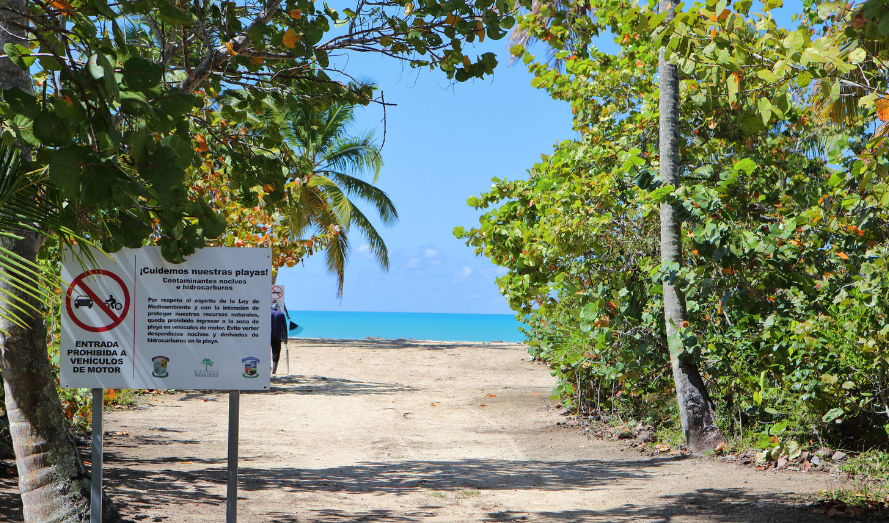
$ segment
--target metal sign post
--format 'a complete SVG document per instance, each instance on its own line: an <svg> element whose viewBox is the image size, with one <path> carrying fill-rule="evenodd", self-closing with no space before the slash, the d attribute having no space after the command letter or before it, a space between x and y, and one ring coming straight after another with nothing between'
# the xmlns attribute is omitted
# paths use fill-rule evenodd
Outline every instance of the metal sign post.
<svg viewBox="0 0 889 523"><path fill-rule="evenodd" d="M90 512L90 523L102 523L102 478L103 456L103 409L104 389L95 387L92 391L92 407L91 468L91 489Z"/></svg>
<svg viewBox="0 0 889 523"><path fill-rule="evenodd" d="M237 486L238 464L238 444L239 422L239 390L231 390L229 393L229 421L227 486L226 523L236 523L237 517Z"/></svg>
<svg viewBox="0 0 889 523"><path fill-rule="evenodd" d="M283 342L285 343L286 353L287 366L287 370L288 376L291 372L290 369L289 350L288 339Z"/></svg>

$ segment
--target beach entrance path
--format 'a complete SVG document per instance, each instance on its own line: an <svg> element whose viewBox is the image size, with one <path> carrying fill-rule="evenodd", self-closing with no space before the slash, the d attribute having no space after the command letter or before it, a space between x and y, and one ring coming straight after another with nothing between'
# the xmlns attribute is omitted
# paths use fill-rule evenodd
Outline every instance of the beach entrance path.
<svg viewBox="0 0 889 523"><path fill-rule="evenodd" d="M304 340L290 343L291 373L274 376L272 393L242 394L241 408L239 521L246 523L345 522L671 522L776 522L821 521L798 496L826 488L831 477L793 472L759 472L750 468L676 456L649 458L617 442L590 440L577 428L563 428L566 418L549 397L554 382L547 367L533 363L520 345L371 340L359 341ZM153 396L137 409L106 414L106 482L110 496L120 501L128 518L137 522L224 522L227 412L227 394L190 392L182 394Z"/></svg>

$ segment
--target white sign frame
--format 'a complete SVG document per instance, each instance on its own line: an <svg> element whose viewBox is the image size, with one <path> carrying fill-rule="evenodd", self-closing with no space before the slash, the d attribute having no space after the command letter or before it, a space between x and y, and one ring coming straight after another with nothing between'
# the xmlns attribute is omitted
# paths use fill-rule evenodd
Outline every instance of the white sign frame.
<svg viewBox="0 0 889 523"><path fill-rule="evenodd" d="M91 253L97 266L84 267L89 258L82 253L63 252L62 279L69 285L63 289L60 350L60 385L67 388L107 388L230 390L270 390L270 312L266 292L271 286L271 250L264 248L200 248L181 265L164 261L159 247L145 247L140 249L124 249L110 256L95 250Z"/></svg>

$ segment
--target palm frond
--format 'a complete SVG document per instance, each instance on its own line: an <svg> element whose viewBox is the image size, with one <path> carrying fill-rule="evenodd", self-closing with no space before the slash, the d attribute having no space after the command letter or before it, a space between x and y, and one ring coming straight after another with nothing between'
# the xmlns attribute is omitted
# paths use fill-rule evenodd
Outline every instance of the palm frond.
<svg viewBox="0 0 889 523"><path fill-rule="evenodd" d="M327 202L327 206L334 212L338 219L339 224L343 227L348 227L349 221L352 214L353 207L352 203L337 184L325 176L315 175L309 181L308 186L316 189L323 193L324 197Z"/></svg>
<svg viewBox="0 0 889 523"><path fill-rule="evenodd" d="M328 271L336 276L337 280L337 297L341 298L343 293L345 266L347 262L349 250L348 234L345 230L341 230L337 235L333 237L333 241L325 248L325 258Z"/></svg>
<svg viewBox="0 0 889 523"><path fill-rule="evenodd" d="M375 144L375 139L373 131L368 131L364 135L349 139L340 141L333 147L325 158L325 167L345 171L353 171L359 175L366 171L372 171L374 184L378 179L383 164L380 150Z"/></svg>
<svg viewBox="0 0 889 523"><path fill-rule="evenodd" d="M380 217L383 224L387 226L391 226L398 222L398 214L394 204L385 192L374 185L359 179L337 171L323 171L323 173L337 184L350 198L356 197L366 201L373 205Z"/></svg>
<svg viewBox="0 0 889 523"><path fill-rule="evenodd" d="M351 224L362 233L368 242L370 251L382 268L387 271L389 270L388 250L383 239L376 230L367 218L359 209L354 208L352 217Z"/></svg>

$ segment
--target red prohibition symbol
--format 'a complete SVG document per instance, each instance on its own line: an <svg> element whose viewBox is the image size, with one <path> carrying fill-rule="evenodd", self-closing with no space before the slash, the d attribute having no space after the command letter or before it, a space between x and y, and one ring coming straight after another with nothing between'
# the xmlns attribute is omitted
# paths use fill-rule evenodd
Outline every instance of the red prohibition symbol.
<svg viewBox="0 0 889 523"><path fill-rule="evenodd" d="M128 290L122 279L112 272L101 269L94 269L83 273L75 278L67 290L66 295L66 307L69 317L79 327L90 332L106 332L118 326L124 319L128 312L130 301ZM112 301L103 301L96 292L87 285L83 280L93 274L107 276L119 284L123 294L123 303ZM109 325L94 326L86 324L76 317L72 309L72 301L76 302L74 307L86 306L90 308L95 304L111 321ZM77 286L86 296L72 297L72 293Z"/></svg>
<svg viewBox="0 0 889 523"><path fill-rule="evenodd" d="M284 293L283 289L279 286L273 286L272 289L272 296L274 300L278 300L282 298Z"/></svg>

